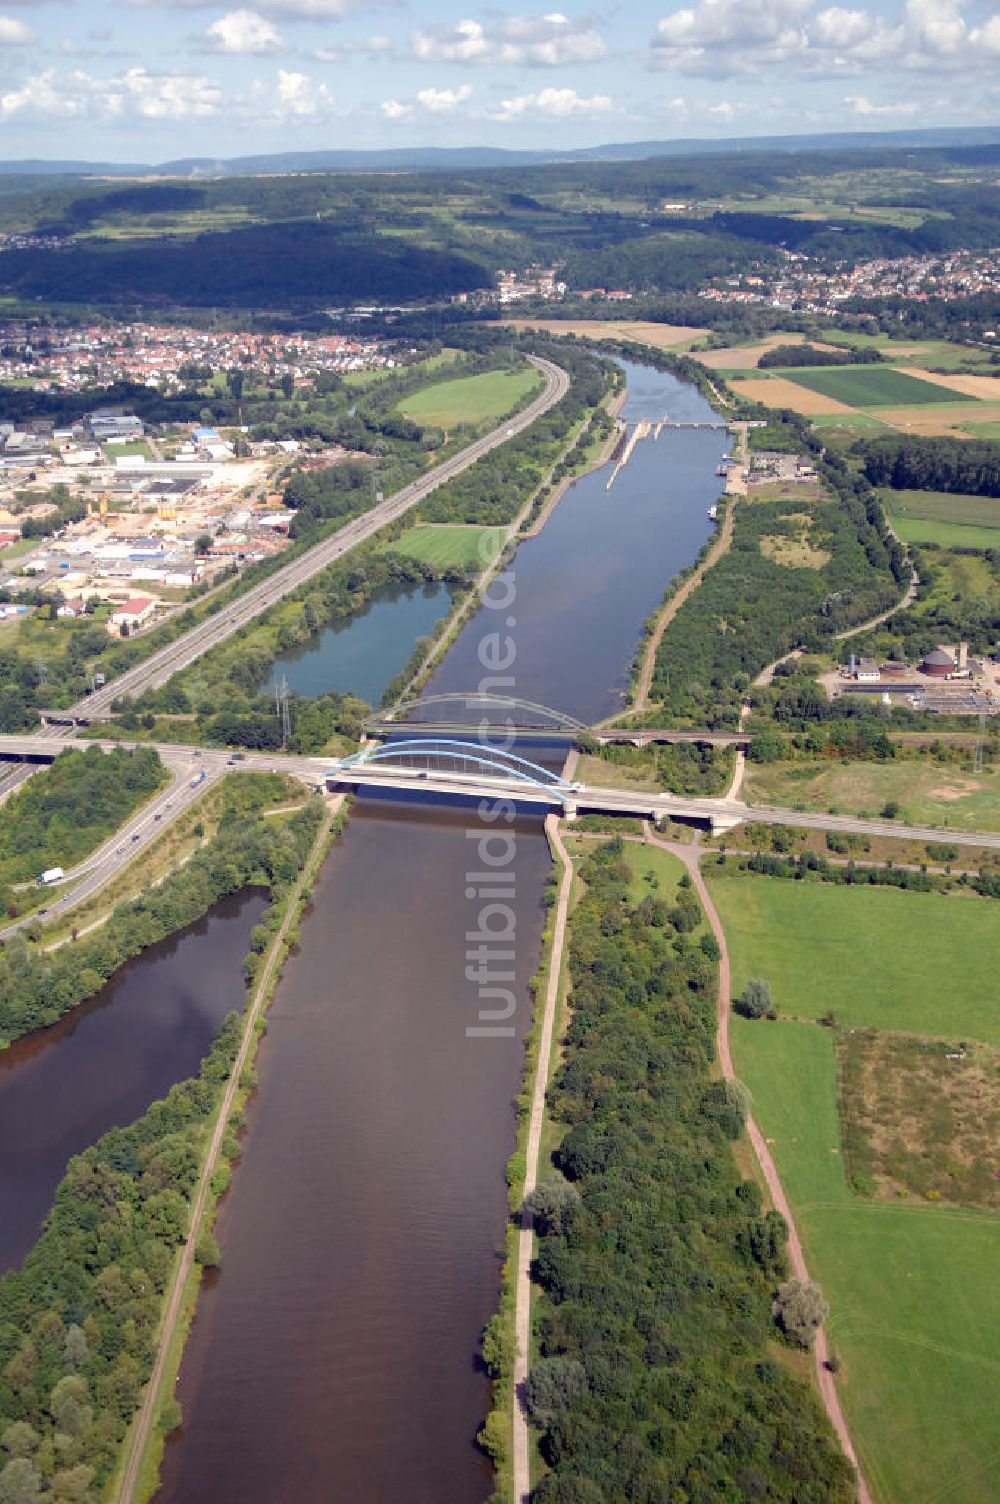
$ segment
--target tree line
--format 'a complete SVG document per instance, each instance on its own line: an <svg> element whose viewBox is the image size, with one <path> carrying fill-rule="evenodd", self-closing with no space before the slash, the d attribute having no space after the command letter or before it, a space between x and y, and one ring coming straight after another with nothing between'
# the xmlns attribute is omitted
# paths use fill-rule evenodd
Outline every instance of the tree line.
<svg viewBox="0 0 1000 1504"><path fill-rule="evenodd" d="M872 485L903 489L921 489L939 492L1000 497L1000 444L983 440L893 435L861 442L855 449L862 459L865 477Z"/></svg>

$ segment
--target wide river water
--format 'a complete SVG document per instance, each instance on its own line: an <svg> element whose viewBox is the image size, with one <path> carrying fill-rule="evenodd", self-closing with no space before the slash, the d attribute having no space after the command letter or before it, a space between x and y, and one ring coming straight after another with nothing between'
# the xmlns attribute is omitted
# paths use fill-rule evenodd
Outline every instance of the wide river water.
<svg viewBox="0 0 1000 1504"><path fill-rule="evenodd" d="M168 1442L159 1504L482 1504L491 1490L491 1470L473 1441L488 1406L488 1386L476 1360L480 1334L496 1303L505 1227L504 1164L512 1151L532 975L539 961L549 852L537 817L484 825L470 806L458 810L404 797L394 801L361 798L326 864L270 1012L243 1156L219 1215L222 1269L205 1282L180 1375L183 1429ZM656 607L673 573L692 561L711 529L706 513L719 490L713 471L724 449L723 433L664 430L658 442L643 441L609 493L608 467L574 484L541 534L517 551L511 633L517 645L514 694L591 718L616 708L644 618ZM480 923L484 833L515 831L515 841L502 870L515 930L510 986L516 1001L511 1035L471 1035L481 1005L465 952ZM668 376L629 362L626 419L704 420L714 416L697 392ZM433 687L466 691L480 683L479 642L498 625L485 609L472 619L444 659ZM387 683L405 663L410 644L383 668ZM330 654L328 688L345 688ZM340 645L371 621L371 613L338 637Z"/></svg>
<svg viewBox="0 0 1000 1504"><path fill-rule="evenodd" d="M251 931L269 901L257 890L221 899L201 920L143 952L120 970L94 998L64 1016L56 1025L21 1039L0 1053L0 1274L19 1263L37 1237L67 1163L111 1128L131 1123L176 1083L195 1074L228 1011L242 1009L245 999L241 962L248 951Z"/></svg>

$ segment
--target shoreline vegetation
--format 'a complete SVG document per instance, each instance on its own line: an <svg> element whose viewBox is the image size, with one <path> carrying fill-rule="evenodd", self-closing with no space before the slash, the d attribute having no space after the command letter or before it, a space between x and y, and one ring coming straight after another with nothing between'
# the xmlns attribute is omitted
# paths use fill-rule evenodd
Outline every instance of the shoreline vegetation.
<svg viewBox="0 0 1000 1504"><path fill-rule="evenodd" d="M316 799L278 823L264 820L265 809L223 816L218 835L155 893L122 908L126 925L117 947L143 946L177 928L178 909L161 902L173 883L185 887L183 923L203 912L218 897L256 882L269 886L273 901L254 930L244 970L255 1001L243 1015L229 1014L198 1076L177 1085L133 1124L112 1131L70 1162L40 1236L22 1264L0 1281L0 1426L6 1458L0 1477L10 1497L35 1497L45 1486L55 1497L85 1499L104 1493L120 1466L121 1450L153 1365L163 1306L183 1246L202 1266L218 1262L209 1224L199 1221L209 1197L221 1194L239 1149L235 1129L217 1116L221 1101L231 1108L237 1088L248 1089L253 1077L243 1067L260 1025L260 1012L294 933L294 920L335 819ZM92 996L103 980L94 967L82 967L76 990ZM202 1173L207 1140L225 1162L207 1176ZM161 1425L169 1430L176 1413L165 1406ZM70 948L73 959L86 941ZM199 1222L189 1226L193 1207Z"/></svg>

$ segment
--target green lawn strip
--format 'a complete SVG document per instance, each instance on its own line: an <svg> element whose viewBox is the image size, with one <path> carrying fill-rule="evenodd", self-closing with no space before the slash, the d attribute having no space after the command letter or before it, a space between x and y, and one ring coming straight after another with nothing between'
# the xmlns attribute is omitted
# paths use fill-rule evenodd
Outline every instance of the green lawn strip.
<svg viewBox="0 0 1000 1504"><path fill-rule="evenodd" d="M843 1364L840 1387L854 1441L877 1504L911 1504L915 1501L976 1504L992 1495L1000 1422L993 1399L1000 1365L1000 1287L994 1279L1000 1224L993 1215L905 1201L885 1203L865 1200L847 1189L841 1166L833 1032L806 1023L752 1023L734 1018L732 1039L737 1070L753 1094L755 1117L769 1143L796 1215L809 1267L832 1306L828 1329L832 1347ZM920 903L919 895L898 895Z"/></svg>
<svg viewBox="0 0 1000 1504"><path fill-rule="evenodd" d="M791 1017L815 1019L832 1010L841 1025L886 1028L937 1036L965 1035L989 1043L1000 1043L1000 976L993 964L1000 911L994 901L970 895L908 892L888 888L858 887L766 878L751 874L723 875L710 864L706 871L730 943L733 993L738 995L750 975L768 979L780 1012Z"/></svg>
<svg viewBox="0 0 1000 1504"><path fill-rule="evenodd" d="M1000 547L1000 527L994 528L901 516L891 513L890 518L893 529L904 543L935 544L943 548L969 547L985 550Z"/></svg>
<svg viewBox="0 0 1000 1504"><path fill-rule="evenodd" d="M525 366L510 370L494 371L434 384L403 399L398 408L407 417L418 423L450 429L461 423L474 424L501 417L512 410L540 385L540 378L534 368Z"/></svg>
<svg viewBox="0 0 1000 1504"><path fill-rule="evenodd" d="M419 524L406 529L398 539L387 546L390 551L408 556L441 568L469 565L484 567L496 554L501 544L505 529L472 525L445 524Z"/></svg>
<svg viewBox="0 0 1000 1504"><path fill-rule="evenodd" d="M1000 498L980 495L913 489L893 489L887 487L878 489L880 497L892 516L894 522L899 518L915 519L995 529L1000 529Z"/></svg>
<svg viewBox="0 0 1000 1504"><path fill-rule="evenodd" d="M802 810L878 816L888 802L900 805L900 817L909 823L933 825L945 830L1000 830L1000 777L991 767L978 774L940 765L908 760L842 762L822 759L749 766L743 795L753 803L779 804Z"/></svg>
<svg viewBox="0 0 1000 1504"><path fill-rule="evenodd" d="M959 402L967 404L976 400L966 394L951 392L945 387L925 381L884 365L862 365L812 369L797 367L774 370L773 374L787 379L807 389L855 407L884 408Z"/></svg>
<svg viewBox="0 0 1000 1504"><path fill-rule="evenodd" d="M832 413L811 415L809 420L813 426L824 430L844 428L853 432L874 432L887 429L886 423L870 414L861 412L853 413Z"/></svg>

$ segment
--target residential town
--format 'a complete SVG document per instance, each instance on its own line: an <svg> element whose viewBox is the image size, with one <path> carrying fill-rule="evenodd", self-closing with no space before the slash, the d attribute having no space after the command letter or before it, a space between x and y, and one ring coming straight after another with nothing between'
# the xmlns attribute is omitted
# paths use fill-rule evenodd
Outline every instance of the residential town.
<svg viewBox="0 0 1000 1504"><path fill-rule="evenodd" d="M75 390L122 381L138 382L167 391L182 388L195 367L209 367L213 371L239 370L269 379L289 377L298 384L324 372L339 374L394 367L400 359L387 342L338 334L327 335L256 333L109 320L76 328L15 322L0 325L0 383L29 381L35 390Z"/></svg>
<svg viewBox="0 0 1000 1504"><path fill-rule="evenodd" d="M746 273L714 279L698 292L700 297L713 302L759 304L795 311L836 315L848 301L893 298L950 301L1000 291L1000 247L984 252L958 251L942 256L915 256L873 259L824 271L813 257L782 249L780 271L761 265Z"/></svg>

